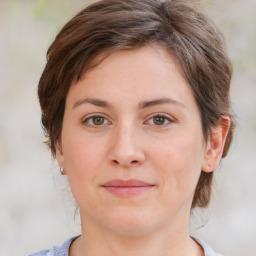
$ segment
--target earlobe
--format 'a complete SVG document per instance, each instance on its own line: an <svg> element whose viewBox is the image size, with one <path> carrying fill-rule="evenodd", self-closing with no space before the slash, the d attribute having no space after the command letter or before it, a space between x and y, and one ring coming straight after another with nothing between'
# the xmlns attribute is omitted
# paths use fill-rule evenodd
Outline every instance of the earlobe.
<svg viewBox="0 0 256 256"><path fill-rule="evenodd" d="M208 139L205 151L204 159L202 167L202 171L206 172L210 172L214 171L218 167L223 151L227 135L229 130L230 124L230 118L227 116L222 116L219 120L218 124L212 128L210 138Z"/></svg>
<svg viewBox="0 0 256 256"><path fill-rule="evenodd" d="M62 150L62 146L60 142L56 142L55 146L56 150L56 156L58 164L60 167L64 167L64 155Z"/></svg>

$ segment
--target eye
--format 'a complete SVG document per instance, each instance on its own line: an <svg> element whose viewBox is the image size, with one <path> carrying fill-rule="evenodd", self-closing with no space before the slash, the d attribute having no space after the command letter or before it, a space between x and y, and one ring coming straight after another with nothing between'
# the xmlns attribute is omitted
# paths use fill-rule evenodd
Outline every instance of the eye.
<svg viewBox="0 0 256 256"><path fill-rule="evenodd" d="M100 115L92 115L90 116L85 118L82 122L84 124L90 127L98 127L108 124L109 122L106 118Z"/></svg>
<svg viewBox="0 0 256 256"><path fill-rule="evenodd" d="M148 123L151 125L158 126L162 127L167 125L173 122L173 120L169 117L163 114L158 114L156 115L151 117L147 122Z"/></svg>

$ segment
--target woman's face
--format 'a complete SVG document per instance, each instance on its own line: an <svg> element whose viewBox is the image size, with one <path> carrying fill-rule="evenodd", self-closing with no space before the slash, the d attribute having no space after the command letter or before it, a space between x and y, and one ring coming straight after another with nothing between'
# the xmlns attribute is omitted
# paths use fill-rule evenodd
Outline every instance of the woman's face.
<svg viewBox="0 0 256 256"><path fill-rule="evenodd" d="M137 49L117 51L107 58L96 68L86 73L82 80L72 85L67 96L64 117L61 142L57 147L57 156L59 164L66 170L73 195L79 206L82 220L85 224L123 234L141 234L170 226L187 224L195 188L202 169L207 169L208 154L207 145L204 141L200 119L200 113L190 87L183 77L177 60L158 47L146 46Z"/></svg>

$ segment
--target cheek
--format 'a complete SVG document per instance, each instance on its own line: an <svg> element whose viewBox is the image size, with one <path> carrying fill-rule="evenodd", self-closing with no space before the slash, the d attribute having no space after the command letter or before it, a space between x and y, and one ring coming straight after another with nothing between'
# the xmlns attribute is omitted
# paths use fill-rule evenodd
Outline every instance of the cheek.
<svg viewBox="0 0 256 256"><path fill-rule="evenodd" d="M75 172L85 168L88 169L92 169L98 162L101 156L101 152L104 147L104 141L98 139L86 133L83 129L75 127L75 129L70 125L66 125L62 132L62 138L63 138L62 142L64 158L67 170L71 170ZM70 122L72 125L72 120Z"/></svg>
<svg viewBox="0 0 256 256"><path fill-rule="evenodd" d="M169 187L172 186L179 190L183 190L192 189L196 186L201 170L202 153L200 145L195 139L191 137L189 138L185 136L178 136L175 138L170 139L163 142L155 144L154 149L151 153L151 159L153 159L155 167L156 167L163 179L163 183L172 183L167 186Z"/></svg>
<svg viewBox="0 0 256 256"><path fill-rule="evenodd" d="M83 190L89 189L89 185L90 186L95 183L95 180L97 176L103 161L105 160L104 153L104 143L103 141L91 139L91 138L82 134L77 133L76 135L68 136L62 136L66 139L63 142L64 164L68 174L68 177L71 188L75 194L74 189Z"/></svg>
<svg viewBox="0 0 256 256"><path fill-rule="evenodd" d="M90 139L85 139L81 136L73 136L71 140L66 137L63 150L65 159L65 166L67 170L68 178L70 187L73 195L75 199L79 206L83 208L83 204L88 205L94 204L91 199L91 196L94 192L94 188L97 184L97 177L100 177L99 173L100 167L104 158L104 154L102 145L101 143L101 147L97 141L90 141Z"/></svg>

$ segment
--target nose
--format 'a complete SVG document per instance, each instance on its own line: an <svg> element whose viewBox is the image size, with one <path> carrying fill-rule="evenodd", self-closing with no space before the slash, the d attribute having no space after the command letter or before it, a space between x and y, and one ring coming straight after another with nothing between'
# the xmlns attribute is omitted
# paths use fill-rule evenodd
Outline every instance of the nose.
<svg viewBox="0 0 256 256"><path fill-rule="evenodd" d="M117 126L111 137L111 145L109 153L109 159L112 165L121 167L126 168L132 167L139 166L143 164L145 160L145 156L142 143L141 144L141 139L138 133L134 127L130 127L128 125L118 128Z"/></svg>

